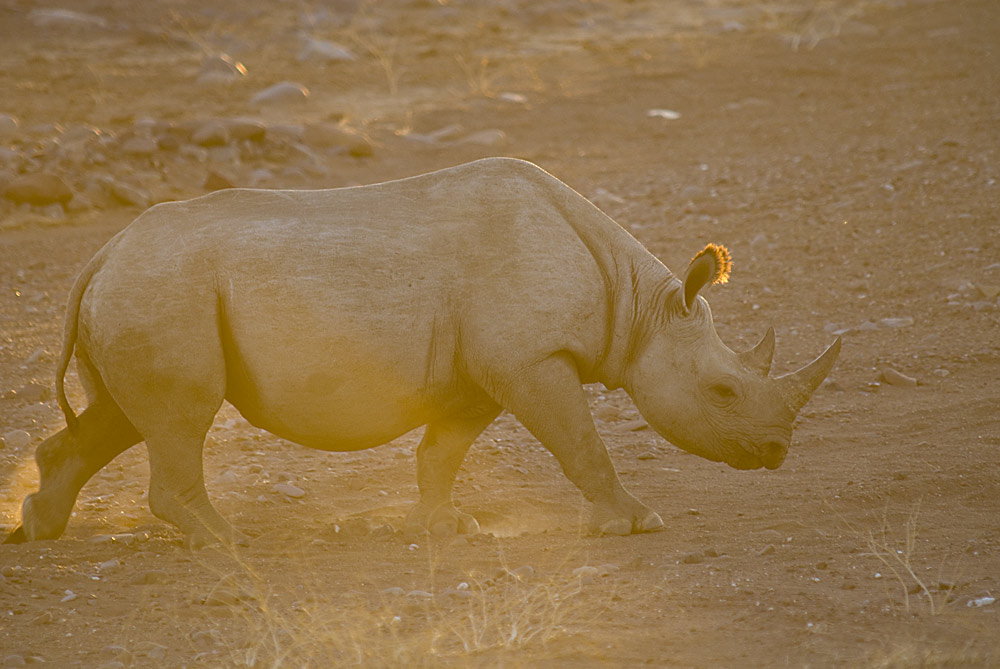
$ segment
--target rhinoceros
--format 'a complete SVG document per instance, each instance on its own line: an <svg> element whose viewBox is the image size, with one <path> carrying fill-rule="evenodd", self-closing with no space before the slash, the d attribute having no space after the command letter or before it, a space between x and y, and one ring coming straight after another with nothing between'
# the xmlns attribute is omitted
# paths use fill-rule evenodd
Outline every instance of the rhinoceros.
<svg viewBox="0 0 1000 669"><path fill-rule="evenodd" d="M718 338L702 288L727 280L732 262L724 246L706 245L679 279L632 236L577 192L530 162L498 157L376 185L322 190L231 189L152 207L108 242L84 268L69 297L55 392L68 426L41 443L36 452L41 486L23 502L21 523L6 541L54 539L63 533L80 488L114 457L142 440L147 444L150 470L149 505L155 515L179 528L191 545L247 540L216 511L205 492L202 451L207 431L225 399L252 424L293 442L328 451L366 450L426 425L416 456L419 499L405 523L439 532L477 532L477 520L454 507L450 491L469 446L503 409L509 411L549 450L592 506L590 523L596 532L621 534L659 530L662 518L624 489L594 423L582 385L595 382L627 392L648 424L679 448L739 469L778 468L787 455L794 417L833 366L841 340L801 370L778 378L768 377L774 348L773 328L751 350L735 353ZM90 404L78 417L67 399L63 380L74 352Z"/></svg>

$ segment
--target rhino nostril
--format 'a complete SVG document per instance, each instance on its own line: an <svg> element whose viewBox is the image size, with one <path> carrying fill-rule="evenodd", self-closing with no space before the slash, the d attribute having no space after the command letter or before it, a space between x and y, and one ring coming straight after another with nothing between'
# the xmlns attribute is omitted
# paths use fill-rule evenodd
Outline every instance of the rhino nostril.
<svg viewBox="0 0 1000 669"><path fill-rule="evenodd" d="M759 454L760 459L766 468L773 469L780 467L786 457L788 445L784 442L775 441L771 441L763 444L760 449Z"/></svg>

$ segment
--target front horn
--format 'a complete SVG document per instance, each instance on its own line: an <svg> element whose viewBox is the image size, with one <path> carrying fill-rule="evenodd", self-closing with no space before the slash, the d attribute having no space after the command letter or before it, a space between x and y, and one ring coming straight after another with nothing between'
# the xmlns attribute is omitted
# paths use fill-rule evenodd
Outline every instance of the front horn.
<svg viewBox="0 0 1000 669"><path fill-rule="evenodd" d="M841 348L841 340L839 336L827 350L813 361L799 370L777 378L781 392L788 406L796 413L805 405L811 395L827 376L835 363Z"/></svg>
<svg viewBox="0 0 1000 669"><path fill-rule="evenodd" d="M765 376L769 374L775 348L775 333L773 327L769 327L767 331L761 340L756 346L749 350L738 354L739 358L743 365L748 368L758 370Z"/></svg>

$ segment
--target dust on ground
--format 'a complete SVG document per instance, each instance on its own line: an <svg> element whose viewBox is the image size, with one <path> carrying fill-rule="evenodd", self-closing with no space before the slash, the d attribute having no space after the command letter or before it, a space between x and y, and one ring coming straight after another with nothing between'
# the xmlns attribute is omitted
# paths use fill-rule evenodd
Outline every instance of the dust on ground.
<svg viewBox="0 0 1000 669"><path fill-rule="evenodd" d="M455 538L403 535L396 529L416 495L414 434L369 452L317 453L253 430L231 407L220 413L205 450L210 495L225 516L255 538L247 549L186 551L176 531L152 517L146 503L147 464L142 446L123 454L84 488L63 539L0 548L0 661L65 666L603 666L996 666L1000 661L1000 430L998 426L998 166L1000 14L992 0L906 0L823 2L557 1L267 2L53 3L7 0L0 4L0 184L9 194L0 204L0 527L14 527L23 495L36 485L33 447L63 424L51 395L53 363L60 347L64 296L88 257L147 205L227 186L338 187L416 174L490 155L511 155L536 162L593 200L676 271L708 240L728 244L736 262L731 284L708 291L720 334L733 349L750 346L773 324L778 332L777 371L795 369L841 333L845 344L834 372L801 414L788 460L778 471L739 472L684 454L651 433L623 394L588 388L597 424L627 487L664 517L665 531L622 538L586 535L582 498L544 449L504 414L473 446L456 486L456 502L479 517L483 535ZM17 196L9 188L23 173L56 176Z"/></svg>

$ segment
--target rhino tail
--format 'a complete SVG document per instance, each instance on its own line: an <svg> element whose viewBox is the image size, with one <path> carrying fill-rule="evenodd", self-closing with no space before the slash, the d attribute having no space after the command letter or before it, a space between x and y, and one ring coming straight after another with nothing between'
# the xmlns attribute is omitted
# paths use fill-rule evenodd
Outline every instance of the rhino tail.
<svg viewBox="0 0 1000 669"><path fill-rule="evenodd" d="M65 376L74 353L78 334L78 320L83 295L89 285L92 278L103 263L104 256L110 244L100 250L86 265L74 284L69 294L63 334L62 348L58 366L56 372L56 400L66 419L67 427L71 433L76 433L79 421L78 416L67 398L65 390Z"/></svg>

